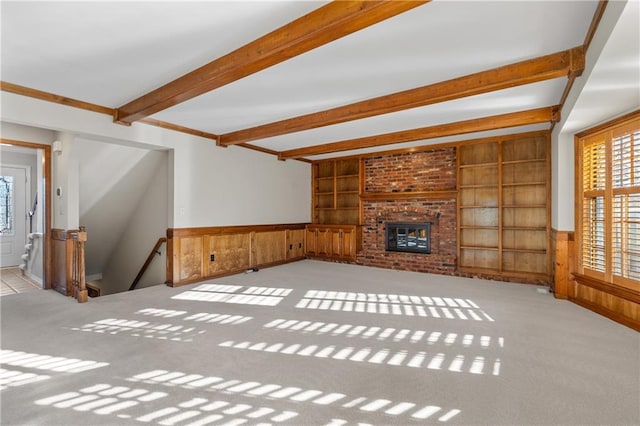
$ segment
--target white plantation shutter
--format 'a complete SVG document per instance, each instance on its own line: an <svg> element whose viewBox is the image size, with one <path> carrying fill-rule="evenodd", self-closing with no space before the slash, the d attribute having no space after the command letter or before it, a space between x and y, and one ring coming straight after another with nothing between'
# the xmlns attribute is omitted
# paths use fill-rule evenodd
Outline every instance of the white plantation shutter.
<svg viewBox="0 0 640 426"><path fill-rule="evenodd" d="M583 194L583 207L582 252L583 266L594 271L605 273L605 201L604 197L606 185L606 140L602 137L596 137L583 144L582 158Z"/></svg>
<svg viewBox="0 0 640 426"><path fill-rule="evenodd" d="M579 140L580 157L579 178L581 193L579 200L581 214L579 218L581 251L581 260L580 265L585 273L593 275L606 281L640 288L640 119L633 119L626 123L592 136Z"/></svg>
<svg viewBox="0 0 640 426"><path fill-rule="evenodd" d="M606 178L606 150L605 139L601 138L598 138L583 145L583 189L586 193L590 191L601 190L605 190Z"/></svg>

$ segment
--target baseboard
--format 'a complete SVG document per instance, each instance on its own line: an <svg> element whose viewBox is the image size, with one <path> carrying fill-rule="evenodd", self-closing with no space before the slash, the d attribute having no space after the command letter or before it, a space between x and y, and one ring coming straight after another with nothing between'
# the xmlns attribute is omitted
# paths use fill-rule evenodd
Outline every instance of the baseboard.
<svg viewBox="0 0 640 426"><path fill-rule="evenodd" d="M165 284L170 287L179 287L218 278L244 273L248 271L247 269L238 269L217 273L203 278L199 278L188 280L180 281L179 283L175 284L168 282ZM282 261L274 262L260 265L255 269L264 269L285 264L296 262L305 259L305 257L297 257Z"/></svg>

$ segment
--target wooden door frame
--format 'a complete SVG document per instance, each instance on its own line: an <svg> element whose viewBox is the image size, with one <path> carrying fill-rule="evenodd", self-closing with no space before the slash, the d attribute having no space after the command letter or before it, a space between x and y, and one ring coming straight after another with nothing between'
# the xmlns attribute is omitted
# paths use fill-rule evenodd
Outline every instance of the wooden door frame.
<svg viewBox="0 0 640 426"><path fill-rule="evenodd" d="M52 201L51 197L52 191L52 183L51 178L52 174L51 153L51 146L46 144L35 143L9 139L4 138L0 138L0 143L36 149L41 149L44 151L43 174L45 182L44 207L44 234L43 239L44 243L43 250L43 288L50 289L52 281L52 256L51 236L52 230Z"/></svg>

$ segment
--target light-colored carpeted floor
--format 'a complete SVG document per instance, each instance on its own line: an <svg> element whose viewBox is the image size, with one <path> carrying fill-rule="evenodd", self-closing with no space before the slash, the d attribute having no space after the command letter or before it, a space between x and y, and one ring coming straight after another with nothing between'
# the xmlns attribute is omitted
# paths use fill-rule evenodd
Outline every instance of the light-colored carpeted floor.
<svg viewBox="0 0 640 426"><path fill-rule="evenodd" d="M640 424L640 334L568 302L560 301L532 286L395 271L314 261L305 261L178 288L159 286L93 299L83 305L49 290L0 298L2 326L0 385L1 425L226 425L461 424Z"/></svg>

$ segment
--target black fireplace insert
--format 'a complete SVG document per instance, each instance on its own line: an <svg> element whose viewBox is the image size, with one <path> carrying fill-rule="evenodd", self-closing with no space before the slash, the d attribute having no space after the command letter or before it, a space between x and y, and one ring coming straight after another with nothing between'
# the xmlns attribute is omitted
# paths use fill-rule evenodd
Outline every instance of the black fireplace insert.
<svg viewBox="0 0 640 426"><path fill-rule="evenodd" d="M386 222L386 251L405 252L430 254L430 244L431 222Z"/></svg>

